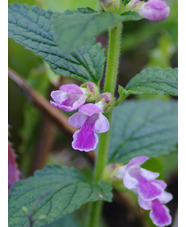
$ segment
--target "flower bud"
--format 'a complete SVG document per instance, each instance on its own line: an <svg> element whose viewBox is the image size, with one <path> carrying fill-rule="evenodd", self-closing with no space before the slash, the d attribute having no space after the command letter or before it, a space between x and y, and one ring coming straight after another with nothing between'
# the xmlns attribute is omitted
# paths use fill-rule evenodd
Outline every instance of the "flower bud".
<svg viewBox="0 0 186 227"><path fill-rule="evenodd" d="M85 92L87 96L86 99L87 102L91 102L95 100L99 94L99 88L96 86L97 85L91 82L87 82L81 85L82 90L83 89L85 89Z"/></svg>
<svg viewBox="0 0 186 227"><path fill-rule="evenodd" d="M120 0L100 0L100 2L101 2L103 7L105 11L109 12L113 12L117 11L120 7Z"/></svg>
<svg viewBox="0 0 186 227"><path fill-rule="evenodd" d="M140 7L139 12L140 16L141 16L153 22L165 20L169 16L170 10L170 9L166 2L161 0L149 0L149 1L145 3Z"/></svg>
<svg viewBox="0 0 186 227"><path fill-rule="evenodd" d="M99 95L96 101L96 102L100 102L101 101L103 105L103 108L104 112L108 112L109 111L114 107L115 103L115 99L112 94L107 92L108 93L103 93Z"/></svg>
<svg viewBox="0 0 186 227"><path fill-rule="evenodd" d="M138 11L139 7L143 5L145 3L143 1L137 0L132 0L127 4L126 9L126 11Z"/></svg>

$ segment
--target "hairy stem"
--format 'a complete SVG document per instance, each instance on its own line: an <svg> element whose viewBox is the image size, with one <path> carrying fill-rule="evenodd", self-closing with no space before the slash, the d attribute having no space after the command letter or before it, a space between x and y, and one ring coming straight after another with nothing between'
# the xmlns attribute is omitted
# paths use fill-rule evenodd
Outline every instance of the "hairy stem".
<svg viewBox="0 0 186 227"><path fill-rule="evenodd" d="M121 32L122 28L122 23L117 24L119 25L110 28L109 33L109 45L108 50L107 65L105 81L104 88L104 92L108 92L114 95L116 84L118 69L119 58L120 52ZM104 168L107 162L108 153L110 141L110 129L107 133L100 134L99 139L98 154L97 154L95 170L94 181L95 185L99 180L101 180ZM102 203L101 201L97 201L99 202L91 203L90 208L88 227L97 227L99 226ZM112 116L112 109L111 111L105 114L105 115L109 121L109 122L111 126Z"/></svg>

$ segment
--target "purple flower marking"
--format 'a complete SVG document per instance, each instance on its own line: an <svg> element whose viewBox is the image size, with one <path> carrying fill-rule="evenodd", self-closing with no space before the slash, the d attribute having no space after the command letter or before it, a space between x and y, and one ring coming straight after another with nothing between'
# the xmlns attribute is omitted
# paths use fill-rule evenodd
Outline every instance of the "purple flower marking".
<svg viewBox="0 0 186 227"><path fill-rule="evenodd" d="M141 208L145 209L146 210L151 210L149 215L155 225L160 226L166 226L171 224L172 220L172 219L169 213L169 209L164 205L161 205L167 203L173 198L171 194L167 192L163 191L161 195L156 199L151 201L147 201L142 198L139 195L138 200L138 202Z"/></svg>
<svg viewBox="0 0 186 227"><path fill-rule="evenodd" d="M157 21L161 21L167 19L168 15L169 17L170 9L168 5L167 5L165 1L159 0L149 0L149 1L145 3L140 7L139 12L140 16L141 16L153 22Z"/></svg>
<svg viewBox="0 0 186 227"><path fill-rule="evenodd" d="M77 109L85 103L86 99L86 92L84 88L80 88L80 87L74 84L68 84L66 85L62 85L59 89L61 90L53 91L51 92L51 96L54 101L50 101L51 104L55 107L63 110L69 112Z"/></svg>
<svg viewBox="0 0 186 227"><path fill-rule="evenodd" d="M95 149L97 145L98 141L98 137L95 132L99 133L103 133L109 130L109 123L107 119L102 113L103 113L103 109L101 103L102 102L100 102L95 104L89 103L91 104L86 104L80 107L77 113L76 113L69 118L69 123L73 126L77 128L81 128L82 129L76 131L73 136L73 140L72 145L73 149L77 150L82 151L88 152Z"/></svg>

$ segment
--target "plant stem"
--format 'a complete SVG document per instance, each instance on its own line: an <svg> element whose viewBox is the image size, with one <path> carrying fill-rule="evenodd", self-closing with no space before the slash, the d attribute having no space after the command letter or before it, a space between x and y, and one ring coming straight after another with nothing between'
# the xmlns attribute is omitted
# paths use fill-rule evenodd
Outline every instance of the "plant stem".
<svg viewBox="0 0 186 227"><path fill-rule="evenodd" d="M108 92L112 94L114 96L115 89L117 77L119 59L120 51L121 33L122 27L122 23L117 24L119 25L110 28L109 33L109 45L108 50L107 65L105 81L104 88L104 92ZM101 134L100 133L99 140L98 150L95 169L94 181L95 185L99 180L101 180L104 168L107 162L108 153L110 141L110 130L105 133ZM99 226L101 210L102 206L102 201L97 201L99 202L91 203L90 207L89 220L88 227L97 227ZM111 111L105 114L105 115L109 121L109 122L111 126L112 116L112 109Z"/></svg>

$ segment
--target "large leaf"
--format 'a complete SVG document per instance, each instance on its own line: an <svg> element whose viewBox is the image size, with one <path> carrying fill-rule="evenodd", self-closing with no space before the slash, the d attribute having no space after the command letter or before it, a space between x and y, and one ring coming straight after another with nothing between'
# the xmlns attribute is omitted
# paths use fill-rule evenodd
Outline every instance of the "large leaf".
<svg viewBox="0 0 186 227"><path fill-rule="evenodd" d="M96 44L94 40L87 42L87 44L76 50L70 54L63 53L60 47L55 43L54 38L54 32L52 28L50 19L53 14L53 11L45 11L35 6L30 7L24 4L22 5L14 4L9 6L9 37L22 45L27 49L42 57L50 66L53 71L57 74L65 76L69 76L78 79L82 81L92 81L98 84L103 74L104 64L105 59L104 55L104 51L101 47L100 43Z"/></svg>
<svg viewBox="0 0 186 227"><path fill-rule="evenodd" d="M82 227L82 224L81 224L79 219L77 218L77 214L76 216L73 212L73 214L69 214L64 216L58 220L46 226L42 226L45 227Z"/></svg>
<svg viewBox="0 0 186 227"><path fill-rule="evenodd" d="M9 202L9 226L23 226L28 225L28 219L22 210L22 207L26 207L28 209L28 213L32 213L34 210L34 219L38 218L44 215L46 216L46 220L41 221L37 221L37 226L45 225L58 219L62 216L66 214L71 213L87 202L91 202L99 200L104 200L111 201L112 196L111 189L111 185L100 181L97 185L93 185L88 182L87 178L79 172L73 168L61 167L57 165L51 165L41 170L35 172L35 176L31 177L26 180L19 181L11 188Z"/></svg>
<svg viewBox="0 0 186 227"><path fill-rule="evenodd" d="M52 0L54 1L49 0L46 0L42 1L42 9L44 6L44 9L49 9L53 11L59 11L63 12L65 10L74 10L81 7L90 7L94 9L96 9L98 5L98 1L96 0L82 0L78 1L70 0L67 1L63 0Z"/></svg>
<svg viewBox="0 0 186 227"><path fill-rule="evenodd" d="M110 163L122 162L126 162L135 157L141 155L145 155L149 157L155 157L161 154L164 154L169 152L175 150L177 142L177 125L178 121L177 116L177 102L170 100L165 101L157 99L152 100L128 101L123 104L115 108L113 112L113 119L111 135L111 142L109 158Z"/></svg>
<svg viewBox="0 0 186 227"><path fill-rule="evenodd" d="M132 79L130 81L126 87L125 89L127 90L128 94L149 94L166 95L170 95L177 96L178 94L178 69L176 68L168 68L164 70L159 67L156 67L152 68L147 68L142 71L138 74Z"/></svg>
<svg viewBox="0 0 186 227"><path fill-rule="evenodd" d="M67 11L64 13L55 13L52 18L52 20L56 34L56 38L58 43L63 49L63 50L68 52L72 51L83 44L88 40L93 37L98 35L106 30L110 27L120 22L125 21L138 20L141 18L138 13L134 12L127 12L122 14L122 15L105 12L98 12L93 10L89 8L82 8L75 11Z"/></svg>

